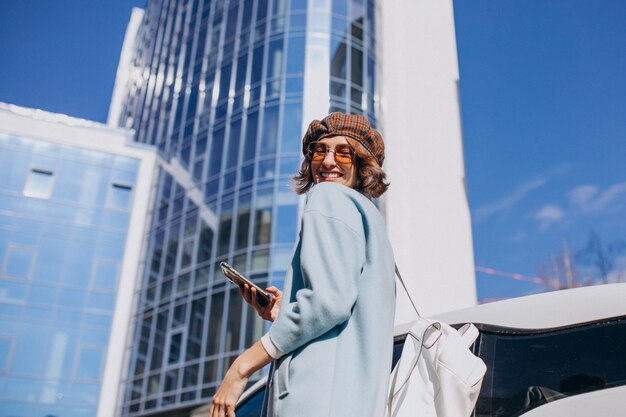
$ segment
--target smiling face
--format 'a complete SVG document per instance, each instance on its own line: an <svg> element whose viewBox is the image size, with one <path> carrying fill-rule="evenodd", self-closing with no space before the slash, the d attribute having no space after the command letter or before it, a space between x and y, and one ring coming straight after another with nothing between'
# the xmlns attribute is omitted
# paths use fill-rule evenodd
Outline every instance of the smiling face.
<svg viewBox="0 0 626 417"><path fill-rule="evenodd" d="M312 145L316 148L315 157L311 157L311 170L315 184L322 182L335 182L353 188L357 183L357 171L353 152L345 136L333 136L321 140ZM351 152L351 157L347 158L346 151ZM336 155L339 151L340 155L338 159Z"/></svg>

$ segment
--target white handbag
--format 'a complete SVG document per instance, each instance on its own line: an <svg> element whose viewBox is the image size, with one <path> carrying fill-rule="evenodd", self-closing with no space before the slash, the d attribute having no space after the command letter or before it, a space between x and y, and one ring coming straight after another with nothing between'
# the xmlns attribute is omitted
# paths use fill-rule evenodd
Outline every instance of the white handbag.
<svg viewBox="0 0 626 417"><path fill-rule="evenodd" d="M472 324L466 324L458 330L445 323L421 317L418 311L418 318L411 327L404 344L401 357L391 373L385 417L467 417L471 415L479 394L486 367L482 359L473 354L469 349L479 334L478 329ZM406 291L406 287L396 267L396 272Z"/></svg>

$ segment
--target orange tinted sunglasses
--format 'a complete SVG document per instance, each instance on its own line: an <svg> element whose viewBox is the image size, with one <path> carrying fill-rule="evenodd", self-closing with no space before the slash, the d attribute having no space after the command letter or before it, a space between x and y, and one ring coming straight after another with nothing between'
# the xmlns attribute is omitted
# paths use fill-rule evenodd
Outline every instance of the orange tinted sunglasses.
<svg viewBox="0 0 626 417"><path fill-rule="evenodd" d="M335 160L338 163L347 165L352 163L354 158L354 152L352 148L349 144L340 144L333 147L329 147L325 144L320 142L314 142L308 145L308 156L311 161L319 161L323 160L328 152L333 152Z"/></svg>

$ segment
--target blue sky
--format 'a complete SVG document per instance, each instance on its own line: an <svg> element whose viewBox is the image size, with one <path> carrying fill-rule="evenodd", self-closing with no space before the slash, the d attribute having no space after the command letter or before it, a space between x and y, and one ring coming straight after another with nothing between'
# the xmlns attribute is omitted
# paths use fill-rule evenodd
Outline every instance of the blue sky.
<svg viewBox="0 0 626 417"><path fill-rule="evenodd" d="M626 170L623 165L626 149L626 0L458 0L454 1L460 72L460 90L467 178L473 226L476 265L530 277L547 275L541 267L560 254L565 240L574 254L586 245L590 230L594 230L606 244L626 238ZM0 0L0 101L105 122L124 33L132 7L145 5L144 0ZM478 271L476 278L480 300L516 296L545 290L544 285ZM581 276L594 276L594 266L578 261L577 270ZM616 270L626 270L626 256L617 257Z"/></svg>
<svg viewBox="0 0 626 417"><path fill-rule="evenodd" d="M473 222L476 264L505 271L534 276L541 274L541 265L550 264L552 256L560 255L564 239L573 253L586 246L590 230L594 230L607 244L626 237L626 170L623 165L626 151L626 2L619 0L505 1L455 0L455 9L467 178ZM544 290L541 285L478 273L477 283L480 298L497 298ZM579 261L579 274L593 274L593 268Z"/></svg>

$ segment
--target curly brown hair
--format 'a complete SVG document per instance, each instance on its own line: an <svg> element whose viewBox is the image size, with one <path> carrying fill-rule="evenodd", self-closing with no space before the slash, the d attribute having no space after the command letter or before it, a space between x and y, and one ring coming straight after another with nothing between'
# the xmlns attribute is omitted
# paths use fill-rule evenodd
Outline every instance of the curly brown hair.
<svg viewBox="0 0 626 417"><path fill-rule="evenodd" d="M355 155L354 162L356 164L357 178L357 182L354 189L371 198L378 198L388 189L389 185L386 181L386 174L369 151L367 151L364 146L354 139L346 136L346 139L354 151ZM301 164L298 174L292 177L294 191L298 194L304 194L313 187L314 183L313 176L311 170L311 160L306 156Z"/></svg>

